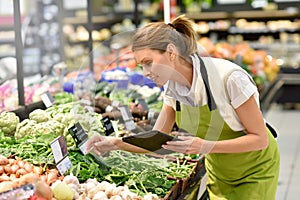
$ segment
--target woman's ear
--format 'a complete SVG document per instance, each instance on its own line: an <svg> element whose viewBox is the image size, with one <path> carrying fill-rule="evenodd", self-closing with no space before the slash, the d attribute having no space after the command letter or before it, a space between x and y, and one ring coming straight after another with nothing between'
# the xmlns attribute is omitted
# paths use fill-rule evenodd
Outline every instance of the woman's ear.
<svg viewBox="0 0 300 200"><path fill-rule="evenodd" d="M169 55L170 53L170 58L172 62L176 57L177 53L177 50L174 44L170 43L170 45L169 43L166 50Z"/></svg>

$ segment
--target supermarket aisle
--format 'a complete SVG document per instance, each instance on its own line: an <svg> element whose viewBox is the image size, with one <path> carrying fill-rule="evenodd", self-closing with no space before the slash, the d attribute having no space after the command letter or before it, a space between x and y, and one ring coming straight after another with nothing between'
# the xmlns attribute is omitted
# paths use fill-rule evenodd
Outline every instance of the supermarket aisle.
<svg viewBox="0 0 300 200"><path fill-rule="evenodd" d="M279 177L279 181L276 200L299 200L300 182L300 110L288 110L284 109L280 106L275 104L271 106L271 109L265 113L265 117L270 124L274 125L276 129L279 133L278 141L281 157L281 168Z"/></svg>

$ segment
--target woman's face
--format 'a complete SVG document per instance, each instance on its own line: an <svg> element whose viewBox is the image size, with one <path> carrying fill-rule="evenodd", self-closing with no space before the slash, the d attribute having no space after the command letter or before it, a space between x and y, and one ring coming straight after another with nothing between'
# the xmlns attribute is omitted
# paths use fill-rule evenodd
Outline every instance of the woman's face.
<svg viewBox="0 0 300 200"><path fill-rule="evenodd" d="M174 68L170 62L170 58L169 53L165 52L166 53L162 53L156 50L148 49L141 49L143 50L138 50L134 52L135 57L138 64L141 64L143 68L143 72L144 76L148 77L154 81L158 86L159 87L163 86L167 81L171 79L171 78L174 73Z"/></svg>

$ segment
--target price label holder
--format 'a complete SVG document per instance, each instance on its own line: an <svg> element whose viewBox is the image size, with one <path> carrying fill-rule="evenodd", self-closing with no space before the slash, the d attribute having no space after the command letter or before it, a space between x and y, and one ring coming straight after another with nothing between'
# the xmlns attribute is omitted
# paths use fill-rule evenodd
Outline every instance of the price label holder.
<svg viewBox="0 0 300 200"><path fill-rule="evenodd" d="M54 100L50 93L48 91L44 93L41 95L41 98L43 102L46 107L47 108L51 107L54 103Z"/></svg>
<svg viewBox="0 0 300 200"><path fill-rule="evenodd" d="M76 144L76 145L85 156L87 154L86 149L87 142L88 140L88 136L78 121L76 124L68 129L68 131L73 138Z"/></svg>
<svg viewBox="0 0 300 200"><path fill-rule="evenodd" d="M52 141L50 144L53 154L56 165L56 167L61 175L63 175L67 170L71 168L72 164L68 156L67 144L66 143L65 137L61 135Z"/></svg>
<svg viewBox="0 0 300 200"><path fill-rule="evenodd" d="M3 200L10 200L17 199L15 200L22 199L30 199L34 194L34 189L35 189L33 184L27 184L16 188L0 193L0 199Z"/></svg>
<svg viewBox="0 0 300 200"><path fill-rule="evenodd" d="M129 131L131 131L135 129L136 128L133 120L133 117L128 106L126 105L121 105L123 106L119 106L118 109L120 110L122 117L123 120L126 128Z"/></svg>
<svg viewBox="0 0 300 200"><path fill-rule="evenodd" d="M83 129L79 122L76 123L76 124L68 129L68 131L71 135L75 141L76 145L80 150L83 154L84 155L88 154L87 153L86 151L87 147L88 136L84 130ZM103 161L101 156L97 156L92 150L90 153L98 162L98 163L104 165L102 166L107 166L105 162Z"/></svg>
<svg viewBox="0 0 300 200"><path fill-rule="evenodd" d="M102 119L101 120L103 124L105 131L106 136L108 136L112 134L114 131L115 133L113 125L108 116L107 116Z"/></svg>
<svg viewBox="0 0 300 200"><path fill-rule="evenodd" d="M115 100L113 100L111 106L116 107L118 107L120 104L120 102Z"/></svg>
<svg viewBox="0 0 300 200"><path fill-rule="evenodd" d="M155 115L155 111L152 109L151 108L148 112L148 114L147 118L150 120L152 120L153 119Z"/></svg>
<svg viewBox="0 0 300 200"><path fill-rule="evenodd" d="M136 100L136 104L142 106L140 107L144 110L149 110L148 106L145 100L141 98L140 98Z"/></svg>

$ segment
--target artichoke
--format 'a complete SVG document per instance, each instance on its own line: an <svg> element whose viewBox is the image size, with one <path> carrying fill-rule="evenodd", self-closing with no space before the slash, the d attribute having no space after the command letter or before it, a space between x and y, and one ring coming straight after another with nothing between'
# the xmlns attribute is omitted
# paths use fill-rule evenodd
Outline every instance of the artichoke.
<svg viewBox="0 0 300 200"><path fill-rule="evenodd" d="M3 112L1 113L0 114L0 131L1 129L4 134L14 134L14 133L16 129L17 125L20 121L19 117L13 112Z"/></svg>

